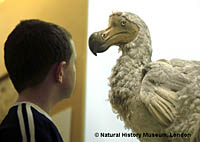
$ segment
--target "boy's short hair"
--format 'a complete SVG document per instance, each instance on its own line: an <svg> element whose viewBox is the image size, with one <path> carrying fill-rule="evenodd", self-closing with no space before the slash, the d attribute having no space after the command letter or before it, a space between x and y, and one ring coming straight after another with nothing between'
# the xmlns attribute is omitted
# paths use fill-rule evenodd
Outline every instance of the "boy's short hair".
<svg viewBox="0 0 200 142"><path fill-rule="evenodd" d="M4 53L5 63L8 73L13 84L18 93L22 91L27 88L35 86L41 83L45 78L53 64L57 63L61 61L65 61L69 62L71 55L73 51L69 41L71 37L70 33L63 28L55 24L42 21L40 20L32 19L30 20L25 20L20 22L10 34L7 39L5 43L4 49Z"/></svg>

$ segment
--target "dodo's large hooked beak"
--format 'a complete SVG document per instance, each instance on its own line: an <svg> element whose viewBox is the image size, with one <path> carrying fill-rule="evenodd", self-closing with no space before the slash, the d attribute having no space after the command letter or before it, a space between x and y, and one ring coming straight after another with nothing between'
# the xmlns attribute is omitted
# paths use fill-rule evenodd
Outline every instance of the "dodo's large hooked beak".
<svg viewBox="0 0 200 142"><path fill-rule="evenodd" d="M99 31L101 32L96 32L92 34L89 38L89 47L92 53L93 53L96 57L98 52L99 53L106 51L109 47L107 43L105 41L103 37L104 33L104 31Z"/></svg>

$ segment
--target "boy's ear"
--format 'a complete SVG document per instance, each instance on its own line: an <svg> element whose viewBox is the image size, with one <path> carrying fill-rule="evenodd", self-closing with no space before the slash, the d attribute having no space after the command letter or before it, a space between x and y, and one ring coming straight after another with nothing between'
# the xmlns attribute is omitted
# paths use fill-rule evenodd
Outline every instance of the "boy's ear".
<svg viewBox="0 0 200 142"><path fill-rule="evenodd" d="M58 82L60 84L62 84L64 75L64 69L66 65L66 61L63 61L59 63L56 68L56 74L55 72L56 82Z"/></svg>

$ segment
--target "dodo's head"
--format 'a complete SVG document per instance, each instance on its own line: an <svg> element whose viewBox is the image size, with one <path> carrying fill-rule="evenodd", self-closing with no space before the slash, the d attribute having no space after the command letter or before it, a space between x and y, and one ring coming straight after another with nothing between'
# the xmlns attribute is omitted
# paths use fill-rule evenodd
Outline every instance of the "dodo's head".
<svg viewBox="0 0 200 142"><path fill-rule="evenodd" d="M89 47L91 51L94 55L98 55L96 54L99 53L106 51L110 46L114 45L118 45L118 46L127 44L128 43L135 40L137 37L139 33L141 28L145 27L146 29L146 26L142 20L137 16L134 14L126 12L116 12L112 14L109 19L109 25L107 29L97 32L94 33L90 36L89 41Z"/></svg>

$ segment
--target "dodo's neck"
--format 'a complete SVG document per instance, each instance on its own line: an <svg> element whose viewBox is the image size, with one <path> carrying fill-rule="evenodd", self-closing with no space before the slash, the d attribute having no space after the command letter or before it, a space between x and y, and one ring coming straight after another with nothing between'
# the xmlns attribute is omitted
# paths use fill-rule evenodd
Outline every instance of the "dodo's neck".
<svg viewBox="0 0 200 142"><path fill-rule="evenodd" d="M123 56L127 56L137 64L142 64L144 65L150 62L151 62L152 50L151 46L151 42L150 35L148 29L144 30L146 31L140 31L136 39L133 41L123 45L120 45L120 50L122 51L122 55L121 58L123 58Z"/></svg>
<svg viewBox="0 0 200 142"><path fill-rule="evenodd" d="M126 117L126 113L128 108L128 100L138 95L140 90L141 82L143 75L142 71L145 65L149 63L151 60L151 42L150 38L149 33L140 33L136 39L134 39L136 40L125 45L120 45L120 50L122 50L122 55L117 61L117 65L113 68L112 73L110 79L110 85L111 89L109 95L109 99L113 108L121 115L123 119Z"/></svg>
<svg viewBox="0 0 200 142"><path fill-rule="evenodd" d="M117 65L113 68L111 77L110 78L110 83L111 89L118 90L123 90L123 89L127 90L128 87L132 92L128 94L131 94L136 93L140 90L141 80L143 76L142 75L142 71L145 65L151 62L151 58L152 52L150 35L147 29L146 32L140 31L138 37L133 41L124 45L119 46L121 51L122 49L122 55L117 61Z"/></svg>

